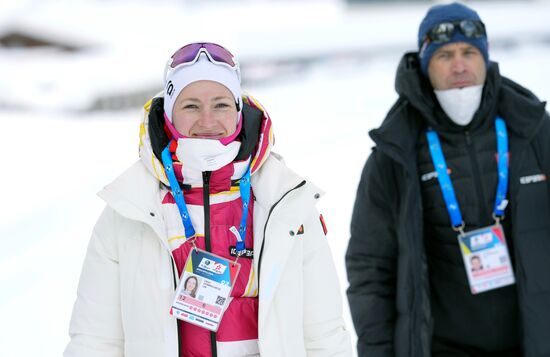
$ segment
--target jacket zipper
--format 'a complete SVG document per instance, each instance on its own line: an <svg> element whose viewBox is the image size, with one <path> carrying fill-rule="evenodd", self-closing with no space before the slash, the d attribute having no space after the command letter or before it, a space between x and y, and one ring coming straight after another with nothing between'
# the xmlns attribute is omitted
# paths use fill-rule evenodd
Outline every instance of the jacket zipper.
<svg viewBox="0 0 550 357"><path fill-rule="evenodd" d="M203 198L204 220L204 229L205 245L206 251L211 252L210 229L210 212L209 183L211 174L210 170L202 173L203 177Z"/></svg>
<svg viewBox="0 0 550 357"><path fill-rule="evenodd" d="M205 245L206 251L211 252L210 226L210 186L210 182L211 172L207 171L202 173L203 177L203 198L204 220L204 229ZM210 338L212 357L217 357L216 334L215 332L210 332Z"/></svg>
<svg viewBox="0 0 550 357"><path fill-rule="evenodd" d="M479 217L483 217L487 215L488 210L486 205L484 192L482 184L481 173L475 151L473 148L471 137L469 131L466 130L464 133L469 159L472 164L475 187L476 191L479 201L479 207L481 207L481 211L479 213Z"/></svg>
<svg viewBox="0 0 550 357"><path fill-rule="evenodd" d="M260 291L260 279L261 263L265 244L264 243L267 226L272 213L276 206L291 192L305 185L306 181L304 179L302 182L282 195L280 199L272 205L270 209L264 226L263 237L262 237L260 253L258 261L258 291Z"/></svg>

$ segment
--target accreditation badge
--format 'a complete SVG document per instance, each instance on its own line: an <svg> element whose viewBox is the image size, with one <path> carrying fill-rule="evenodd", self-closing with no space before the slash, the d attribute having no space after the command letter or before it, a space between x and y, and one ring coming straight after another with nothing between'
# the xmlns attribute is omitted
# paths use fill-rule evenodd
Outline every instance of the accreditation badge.
<svg viewBox="0 0 550 357"><path fill-rule="evenodd" d="M206 251L194 248L190 251L171 307L170 314L179 319L207 329L216 332L229 301L230 295L240 269L240 264Z"/></svg>
<svg viewBox="0 0 550 357"><path fill-rule="evenodd" d="M504 232L500 224L464 233L458 236L458 238L470 287L472 294L476 294L514 284L515 280L510 258L505 239Z"/></svg>

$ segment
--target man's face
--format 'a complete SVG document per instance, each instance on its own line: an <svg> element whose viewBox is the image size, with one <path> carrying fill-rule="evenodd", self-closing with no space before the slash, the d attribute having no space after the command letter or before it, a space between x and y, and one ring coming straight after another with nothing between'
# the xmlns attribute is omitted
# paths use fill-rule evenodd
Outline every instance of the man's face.
<svg viewBox="0 0 550 357"><path fill-rule="evenodd" d="M471 267L472 271L476 271L481 270L482 267L480 258L476 257L473 257L471 260Z"/></svg>
<svg viewBox="0 0 550 357"><path fill-rule="evenodd" d="M455 42L443 46L436 51L431 58L428 67L428 73L430 81L434 89L441 90L460 88L476 85L480 85L484 83L486 78L486 68L483 56L477 47L463 42Z"/></svg>

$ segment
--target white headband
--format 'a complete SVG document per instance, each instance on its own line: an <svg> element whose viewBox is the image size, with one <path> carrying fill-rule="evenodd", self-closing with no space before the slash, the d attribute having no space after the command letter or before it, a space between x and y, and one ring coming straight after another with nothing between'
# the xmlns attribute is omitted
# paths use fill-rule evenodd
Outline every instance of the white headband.
<svg viewBox="0 0 550 357"><path fill-rule="evenodd" d="M214 81L223 85L230 90L234 97L239 111L242 110L242 104L240 80L236 71L233 70L228 67L210 62L206 55L201 54L196 62L190 65L178 67L174 70L169 72L166 77L164 92L164 109L166 116L172 121L173 107L178 96L183 89L188 85L194 82L204 80Z"/></svg>

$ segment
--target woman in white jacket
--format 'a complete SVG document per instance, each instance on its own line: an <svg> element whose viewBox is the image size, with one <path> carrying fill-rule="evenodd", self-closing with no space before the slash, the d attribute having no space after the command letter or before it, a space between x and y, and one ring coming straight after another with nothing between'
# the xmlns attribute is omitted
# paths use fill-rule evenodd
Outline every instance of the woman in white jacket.
<svg viewBox="0 0 550 357"><path fill-rule="evenodd" d="M140 133L140 160L99 193L107 205L95 227L84 264L70 326L71 340L65 351L65 357L110 356L143 357L221 356L351 356L350 336L344 326L339 285L325 237L324 224L314 205L321 195L319 189L287 168L277 154L271 152L273 137L270 117L252 97L241 94L239 65L229 51L214 43L195 43L182 47L167 63L164 94L145 104ZM185 292L179 281L192 280L195 297Z"/></svg>

